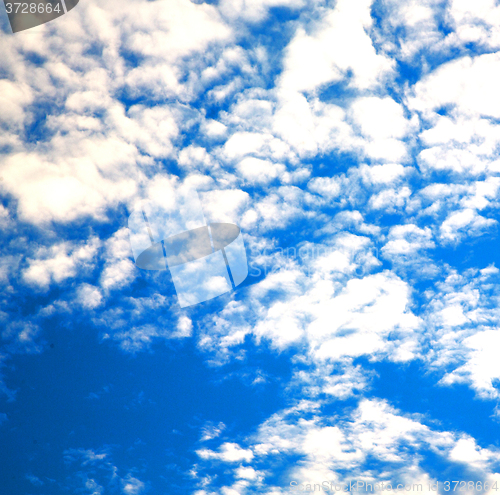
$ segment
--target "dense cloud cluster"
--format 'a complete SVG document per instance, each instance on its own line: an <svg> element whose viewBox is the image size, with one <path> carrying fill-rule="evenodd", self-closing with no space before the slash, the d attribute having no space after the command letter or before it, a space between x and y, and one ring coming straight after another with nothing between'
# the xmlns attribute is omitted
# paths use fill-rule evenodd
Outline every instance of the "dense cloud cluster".
<svg viewBox="0 0 500 495"><path fill-rule="evenodd" d="M43 323L56 314L84 318L116 352L151 352L154 342L192 339L211 367L244 361L249 340L255 352L291 355L292 378L284 385L290 406L269 417L255 431L233 438L223 423L202 428L197 464L188 473L197 494L287 493L289 480L317 482L334 479L390 479L429 484L438 474L423 462L428 453L478 479L500 481L497 446L482 445L467 432L449 431L429 416L406 412L386 399L369 396L380 362L402 367L417 363L437 387L468 386L480 400L498 401L500 273L491 249L473 258L496 235L500 182L500 106L497 91L500 69L500 8L495 1L279 0L196 2L187 0L127 1L82 1L70 13L50 23L12 36L4 17L0 34L0 174L2 246L0 265L2 339L5 345L0 362L6 368L11 355L46 352ZM127 213L144 197L163 197L179 188L199 190L207 218L239 223L243 231L250 262L249 282L239 290L199 307L180 310L169 280L156 273L141 275L133 264L126 226ZM106 446L100 453L83 449L61 453L68 467L79 466L72 483L93 494L105 493L105 488L129 495L146 493L150 483L133 472L118 474ZM328 413L329 404L345 401L344 413L335 417ZM16 394L2 383L0 391L13 401ZM250 381L255 385L267 380L256 371ZM87 473L92 466L105 477L101 481ZM28 472L33 486L45 483ZM0 414L0 429L9 420Z"/></svg>

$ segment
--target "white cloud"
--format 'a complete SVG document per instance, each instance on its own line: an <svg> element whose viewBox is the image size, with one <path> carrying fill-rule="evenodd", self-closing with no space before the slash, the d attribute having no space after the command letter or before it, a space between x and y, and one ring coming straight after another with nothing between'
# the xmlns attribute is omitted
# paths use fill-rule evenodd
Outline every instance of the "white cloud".
<svg viewBox="0 0 500 495"><path fill-rule="evenodd" d="M204 121L204 129L207 136L212 137L217 137L224 136L228 128L222 123L213 119L209 119Z"/></svg>
<svg viewBox="0 0 500 495"><path fill-rule="evenodd" d="M375 210L384 210L388 213L395 213L402 210L412 193L409 187L404 186L398 189L386 189L374 195L370 198L369 207Z"/></svg>
<svg viewBox="0 0 500 495"><path fill-rule="evenodd" d="M203 459L213 459L220 460L223 462L239 462L243 461L250 462L253 457L253 452L250 450L241 448L238 444L234 443L227 442L222 444L218 453L207 449L198 450L197 455Z"/></svg>
<svg viewBox="0 0 500 495"><path fill-rule="evenodd" d="M452 242L459 239L463 231L466 231L468 235L475 236L480 235L489 228L497 223L495 219L487 219L478 214L474 209L469 208L451 213L446 219L441 226L441 236L443 240Z"/></svg>
<svg viewBox="0 0 500 495"><path fill-rule="evenodd" d="M66 465L70 466L75 463L79 464L81 469L75 472L72 477L66 476L66 483L71 482L71 485L64 485L70 490L80 492L87 489L93 495L101 495L110 490L115 491L119 486L121 495L140 495L147 492L149 488L149 484L140 480L129 472L125 477L119 476L120 469L112 463L111 447L107 446L99 450L91 449L69 449L64 452L64 460ZM133 469L132 473L138 469Z"/></svg>
<svg viewBox="0 0 500 495"><path fill-rule="evenodd" d="M408 173L416 171L411 167L404 167L403 165L395 163L385 163L387 164L369 166L367 165L362 165L359 167L360 173L366 182L373 184L390 184L398 181L404 178Z"/></svg>
<svg viewBox="0 0 500 495"><path fill-rule="evenodd" d="M388 241L382 249L383 255L413 255L418 251L424 249L431 249L436 246L432 240L432 231L427 227L422 229L413 224L407 224L405 225L398 225L391 228L388 237Z"/></svg>
<svg viewBox="0 0 500 495"><path fill-rule="evenodd" d="M70 141L63 142L58 138L54 138L55 144L54 154L58 156L56 165L49 156L45 157L32 153L22 153L11 155L6 159L3 173L5 189L19 200L18 214L25 220L36 223L46 222L50 220L68 222L85 215L94 215L98 219L104 219L105 208L130 197L135 191L136 187L133 180L126 176L121 179L106 176L115 167L131 166L137 156L131 147L112 138L108 139L82 140L70 151L66 147L71 145Z"/></svg>
<svg viewBox="0 0 500 495"><path fill-rule="evenodd" d="M89 284L82 284L78 290L77 298L81 305L86 308L93 309L101 305L103 301L102 294L98 288Z"/></svg>
<svg viewBox="0 0 500 495"><path fill-rule="evenodd" d="M97 238L91 238L87 244L81 246L68 242L64 242L59 244L55 244L49 248L42 247L37 250L35 254L35 258L28 258L27 262L29 266L23 270L23 278L26 283L42 288L46 288L52 283L59 283L69 278L75 277L83 271L91 269L94 261L96 257L100 242Z"/></svg>
<svg viewBox="0 0 500 495"><path fill-rule="evenodd" d="M109 451L103 450L99 452L92 449L82 449L84 448L76 449L72 448L64 451L64 460L67 462L71 462L80 461L84 465L94 465L103 462L107 462L109 455Z"/></svg>
<svg viewBox="0 0 500 495"><path fill-rule="evenodd" d="M498 270L492 265L482 270L470 269L461 274L449 268L446 271L446 278L437 282L435 287L424 295L429 301L423 316L431 345L431 351L427 357L427 365L441 376L440 385L447 386L457 383L467 384L482 398L498 398L499 394L495 382L500 379L500 371L493 356L497 338L497 329L500 324L496 309L500 296L497 286Z"/></svg>
<svg viewBox="0 0 500 495"><path fill-rule="evenodd" d="M485 470L492 459L492 452L487 449L483 449L478 446L473 438L465 437L459 440L450 452L450 459L463 463L478 470Z"/></svg>
<svg viewBox="0 0 500 495"><path fill-rule="evenodd" d="M302 93L288 93L283 96L281 103L274 116L273 123L274 132L279 136L301 156L308 156L338 148L343 149L355 149L362 146L362 140L355 137L351 127L345 121L345 111L336 105L326 104L313 98L310 103Z"/></svg>
<svg viewBox="0 0 500 495"><path fill-rule="evenodd" d="M178 134L179 129L173 112L169 107L159 105L152 108L148 108L142 105L134 105L126 113L121 105L108 106L108 121L111 127L127 142L136 144L137 148L147 154L156 158L162 158L171 156L173 151L172 141Z"/></svg>
<svg viewBox="0 0 500 495"><path fill-rule="evenodd" d="M236 477L238 478L250 480L255 480L262 474L255 470L251 467L247 467L241 466L236 471Z"/></svg>
<svg viewBox="0 0 500 495"><path fill-rule="evenodd" d="M284 71L280 85L282 91L311 91L323 84L342 79L350 68L353 72L353 86L360 88L370 88L379 83L383 77L391 73L394 63L387 57L377 54L366 31L373 24L370 14L371 0L361 0L351 1L341 0L312 30L313 34L307 34L301 27L287 49L287 54L284 65Z"/></svg>
<svg viewBox="0 0 500 495"><path fill-rule="evenodd" d="M122 493L125 495L139 495L145 492L146 487L144 483L138 479L129 474L125 478L121 480L122 488Z"/></svg>
<svg viewBox="0 0 500 495"><path fill-rule="evenodd" d="M421 133L422 142L426 145L425 149L419 153L419 161L424 171L440 170L476 176L483 173L490 173L498 171L499 163L496 151L497 147L500 142L500 128L489 119L458 114L453 116L436 116L431 119L433 126Z"/></svg>
<svg viewBox="0 0 500 495"><path fill-rule="evenodd" d="M308 329L315 358L337 360L350 356L368 355L372 357L382 354L387 360L404 361L415 358L415 351L418 351L418 338L411 333L419 328L419 319L406 309L409 302L409 290L404 282L386 274L380 274L349 281L345 289L327 305L321 308L317 319L311 323ZM397 343L385 340L390 332L399 336Z"/></svg>
<svg viewBox="0 0 500 495"><path fill-rule="evenodd" d="M284 165L280 164L273 164L272 162L252 157L247 157L240 162L237 166L238 171L245 179L251 183L265 184L283 175L286 169Z"/></svg>
<svg viewBox="0 0 500 495"><path fill-rule="evenodd" d="M222 13L226 16L233 19L238 17L253 22L257 22L263 20L271 7L287 7L291 9L298 9L306 4L306 0L256 0L251 2L247 2L239 0L221 0L219 7Z"/></svg>
<svg viewBox="0 0 500 495"><path fill-rule="evenodd" d="M436 481L426 469L425 456L418 452L429 451L447 466L462 469L467 466L486 478L494 476L498 451L495 447L482 448L467 434L445 431L430 427L423 416L406 414L393 408L385 401L377 399L359 401L356 408L336 416L334 426L321 413L322 403L303 401L294 406L276 413L260 425L256 433L248 437L245 442L254 452L250 467L253 471L262 470L262 480L259 489L268 493L284 493L282 487L272 485L266 480L281 472L283 478L296 481L300 485L320 483L324 480L333 480L338 483L361 480L367 483L403 483L407 485L422 484L418 491L430 494L429 483ZM238 466L232 473L235 480L240 476L242 468ZM300 456L301 463L289 463L290 456ZM204 472L209 472L210 466L206 463L197 467ZM270 465L274 466L272 472L265 467ZM209 490L213 483L209 483L204 490Z"/></svg>
<svg viewBox="0 0 500 495"><path fill-rule="evenodd" d="M473 58L467 56L444 64L418 82L414 87L413 93L409 99L409 107L427 113L446 105L456 106L459 111L469 117L476 117L480 115L487 117L500 118L500 103L496 100L497 88L495 83L500 73L500 54L493 53L481 55Z"/></svg>
<svg viewBox="0 0 500 495"><path fill-rule="evenodd" d="M137 275L138 269L130 258L132 257L129 238L128 228L122 228L116 232L105 242L106 252L106 263L102 272L100 281L101 285L105 290L118 289L123 287L131 283Z"/></svg>
<svg viewBox="0 0 500 495"><path fill-rule="evenodd" d="M406 144L389 136L403 137L410 128L399 105L388 97L384 98L369 96L355 100L349 113L336 104L322 102L318 96L319 91L333 83L342 84L354 92L370 93L380 88L382 83L393 76L394 64L392 60L376 50L369 33L373 20L370 14L371 0L343 1L337 2L334 9L327 10L320 21L314 21L299 26L285 53L284 70L278 82L277 93L278 104L273 118L272 129L300 155L305 156L334 149L361 151L374 159L394 161L408 158ZM375 139L371 141L357 136L348 121L351 117L361 129ZM385 110L380 114L381 106Z"/></svg>
<svg viewBox="0 0 500 495"><path fill-rule="evenodd" d="M188 317L184 315L183 315L179 317L177 325L177 331L180 337L190 337L192 334L192 327L193 329L192 320Z"/></svg>
<svg viewBox="0 0 500 495"><path fill-rule="evenodd" d="M387 0L378 5L378 11L381 15L380 24L371 31L376 38L381 50L394 58L415 64L420 62L417 58L421 53L428 54L433 54L443 48L445 35L440 28L439 24L442 18L444 6L441 0L409 0L403 3L396 0ZM400 32L405 31L402 37Z"/></svg>
<svg viewBox="0 0 500 495"><path fill-rule="evenodd" d="M376 159L393 160L406 160L408 156L406 146L401 140L407 136L416 126L418 120L415 115L411 122L405 118L403 107L389 97L381 98L371 97L357 98L349 109L355 125L359 127L363 136L367 139L365 149L368 155Z"/></svg>
<svg viewBox="0 0 500 495"><path fill-rule="evenodd" d="M354 120L360 127L362 132L366 137L374 139L403 138L410 131L409 121L405 118L402 106L389 97L382 98L374 97L363 97L355 100L351 107Z"/></svg>
<svg viewBox="0 0 500 495"><path fill-rule="evenodd" d="M318 177L311 179L308 184L308 189L316 193L320 194L329 198L334 198L340 195L341 191L341 180L336 177Z"/></svg>
<svg viewBox="0 0 500 495"><path fill-rule="evenodd" d="M107 290L112 289L120 289L127 285L137 277L137 268L131 260L127 259L121 259L108 264L105 267L102 273L101 282L102 287Z"/></svg>
<svg viewBox="0 0 500 495"><path fill-rule="evenodd" d="M131 34L127 40L127 46L135 52L159 59L176 60L174 59L205 49L210 42L227 39L232 35L230 27L223 22L214 6L207 4L197 4L182 0L164 1L155 6L142 5L139 10L136 5L132 5L126 12L126 25L122 27ZM124 18L124 11L119 15Z"/></svg>
<svg viewBox="0 0 500 495"><path fill-rule="evenodd" d="M313 215L305 209L307 205L314 202L315 198L310 194L295 186L282 186L263 196L259 202L254 202L252 210L247 210L248 225L242 225L250 227L255 226L262 232L279 228L284 228L289 224L301 218L311 217Z"/></svg>
<svg viewBox="0 0 500 495"><path fill-rule="evenodd" d="M27 480L35 486L43 486L44 484L45 483L36 476L31 474L27 474L26 477Z"/></svg>
<svg viewBox="0 0 500 495"><path fill-rule="evenodd" d="M478 332L462 341L468 355L466 363L458 367L450 373L444 378L443 383L450 384L457 382L472 382L473 386L481 395L486 396L497 397L500 395L494 384L494 380L500 380L500 367L498 361L495 356L495 352L500 342L499 334L497 329L492 329ZM458 323L462 324L467 321L463 315L463 320Z"/></svg>
<svg viewBox="0 0 500 495"><path fill-rule="evenodd" d="M3 80L1 94L9 100L3 103L4 140L15 147L3 162L3 188L18 200L18 210L22 218L30 222L39 223L53 220L67 222L86 215L104 220L107 209L131 198L145 178L139 167L152 165L153 159L172 156L180 125L189 125L186 106L157 104L154 108L136 104L126 110L118 100L125 92L137 100L165 97L165 92L188 99L200 89L195 70L190 80L183 84L185 65L184 57L200 53L213 43L229 43L233 32L221 18L216 7L180 0L141 4L134 1L119 6L110 0L98 4L85 4L58 22L39 30L31 36L9 37L2 33L2 65L9 72L9 80ZM50 135L36 148L29 143L21 143L23 125L30 117L31 106L43 105L47 116L45 128ZM138 67L130 68L119 53L124 52L135 54L141 61ZM25 50L34 52L46 61L35 68L24 56ZM88 42L102 46L102 57L88 53ZM62 50L61 46L71 46L70 50Z"/></svg>
<svg viewBox="0 0 500 495"><path fill-rule="evenodd" d="M273 146L279 145L279 140L275 139L271 134L263 133L241 132L236 132L227 140L224 146L224 153L228 158L232 160L240 158L250 154L258 154L265 150L273 151Z"/></svg>
<svg viewBox="0 0 500 495"><path fill-rule="evenodd" d="M300 396L304 398L316 398L324 395L333 397L337 400L343 400L354 397L361 392L365 392L369 389L372 375L369 371L358 366L353 366L349 364L342 364L340 367L337 362L333 364L322 361L319 363L313 361L307 370L296 370L289 385L290 389L296 391L300 390Z"/></svg>
<svg viewBox="0 0 500 495"><path fill-rule="evenodd" d="M283 252L272 260L272 273L268 273L265 279L250 287L243 304L229 306L215 318L207 321L201 345L218 353L229 347L239 344L246 333L252 332L258 340L265 339L275 348L282 349L292 346L306 346L302 352L310 356L311 361L345 361L365 354L372 358L404 361L416 358L419 353L419 332L420 320L408 309L411 299L411 291L406 283L387 271L357 279L352 277L361 264L368 270L378 263L368 251L369 241L363 237L341 234L336 237L335 242L327 246L304 245L292 259L285 257ZM217 335L210 331L215 321L218 329ZM255 259L259 265L263 260Z"/></svg>
<svg viewBox="0 0 500 495"><path fill-rule="evenodd" d="M205 219L208 223L217 222L227 222L241 225L240 219L243 212L247 206L250 200L249 194L239 189L226 189L222 190L216 190L200 191L199 196L202 203Z"/></svg>
<svg viewBox="0 0 500 495"><path fill-rule="evenodd" d="M145 324L140 326L127 326L127 330L116 331L111 336L108 332L103 335L103 340L111 338L119 343L120 348L124 351L133 354L148 349L151 345L154 339L168 335L168 332L153 324Z"/></svg>
<svg viewBox="0 0 500 495"><path fill-rule="evenodd" d="M209 168L214 172L217 166L212 157L205 148L197 146L190 145L190 146L183 148L179 154L178 162L180 166L190 169L204 168L203 169Z"/></svg>
<svg viewBox="0 0 500 495"><path fill-rule="evenodd" d="M33 92L29 85L25 84L15 84L14 82L4 79L0 79L0 106L2 110L0 117L0 122L9 126L19 129L28 117L25 112L24 108L33 102Z"/></svg>

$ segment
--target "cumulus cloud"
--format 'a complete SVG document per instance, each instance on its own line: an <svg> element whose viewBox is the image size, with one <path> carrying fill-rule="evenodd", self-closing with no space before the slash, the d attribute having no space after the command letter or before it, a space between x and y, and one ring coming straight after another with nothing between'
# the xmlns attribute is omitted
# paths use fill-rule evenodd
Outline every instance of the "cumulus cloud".
<svg viewBox="0 0 500 495"><path fill-rule="evenodd" d="M281 487L265 484L275 463L301 455L301 464L282 464L282 471L300 481L342 477L346 471L367 482L385 476L411 483L434 481L421 458L429 451L451 465L493 480L498 452L466 434L430 426L431 418L401 412L382 400L368 396L374 376L373 362L388 361L399 365L418 359L442 387L466 383L483 399L498 399L497 331L498 271L487 258L479 267L461 272L443 262L437 248L459 247L494 231L500 181L498 77L499 8L493 0L475 2L341 0L335 3L298 0L221 1L216 4L183 0L117 3L107 0L98 4L86 2L60 20L18 38L1 34L0 127L1 190L6 199L0 210L8 253L0 263L0 281L6 287L1 301L11 305L19 277L24 290L48 289L76 280L71 295L107 340L129 354L150 350L157 339L193 338L211 365L246 359L243 344L251 340L260 352L293 351L292 378L284 387L298 404L269 417L252 436L231 438L223 423L207 423L200 436L204 447L197 450L202 472L198 494L283 493ZM141 197L151 196L172 206L175 188L200 189L206 220L238 223L243 229L252 271L247 285L208 306L180 312L168 276L141 273L133 264L122 206L132 207ZM109 450L66 450L65 461L80 470L74 489L104 494L116 470ZM67 300L53 301L25 322L9 321L7 313L0 313L8 350L38 352L43 349L42 319L59 311L70 312ZM275 35L258 31L275 7L288 9L293 19L281 21L279 47L268 40ZM135 470L125 470L113 486L130 495L145 493L149 486ZM32 225L50 231L39 247L23 247L9 236L21 238ZM53 237L53 232L85 223L93 233L84 241ZM333 422L321 409L324 401L358 401ZM227 463L227 483L206 472ZM380 470L366 467L369 457L380 463ZM425 293L414 280L426 282ZM102 468L109 478L94 475ZM135 283L143 292L131 293Z"/></svg>
<svg viewBox="0 0 500 495"><path fill-rule="evenodd" d="M244 461L249 462L253 458L253 454L251 450L247 449L242 449L238 444L232 443L225 443L220 446L219 452L215 452L207 449L203 449L196 452L203 459L211 459L220 460L224 462L237 462Z"/></svg>
<svg viewBox="0 0 500 495"><path fill-rule="evenodd" d="M168 93L189 99L191 90L178 81L183 77L182 69L174 67L184 56L199 52L212 42L230 40L231 32L213 6L180 1L149 4L128 3L117 8L114 2L83 5L59 22L41 29L33 36L22 36L15 39L2 34L3 57L9 78L2 80L2 98L6 98L2 119L7 132L5 144L11 145L11 153L4 158L3 174L5 190L17 199L19 214L27 221L38 223L54 220L66 223L84 215L105 219L107 209L134 196L138 185L144 178L136 164L152 164L151 158L169 157L173 151L173 141L179 133L179 122L186 123L184 107L159 104L153 108L138 104L127 108L117 100L120 93L127 92L138 98L142 93L164 98ZM47 116L45 128L48 138L43 146L34 147L13 137L24 132L23 124L29 117L30 105L43 107ZM20 56L23 49L36 52L44 61L34 72L39 75L35 79ZM120 49L142 58L141 68L129 68L119 53ZM104 57L96 57L86 52L88 36L103 47ZM71 56L58 48L65 43L71 46ZM165 95L164 81L169 89ZM56 92L52 80L59 86Z"/></svg>
<svg viewBox="0 0 500 495"><path fill-rule="evenodd" d="M80 246L77 244L66 242L54 245L49 248L39 247L35 253L35 257L27 259L28 267L23 270L23 277L26 283L43 289L48 287L52 283L60 283L69 278L75 277L83 272L82 271L91 269L101 242L97 238L92 238L85 244Z"/></svg>
<svg viewBox="0 0 500 495"><path fill-rule="evenodd" d="M474 389L479 397L488 398L497 398L499 394L495 385L500 375L491 353L496 341L496 333L499 322L495 309L499 299L496 281L498 277L498 269L491 265L481 270L471 269L462 273L449 269L444 279L438 281L432 291L427 294L429 301L425 316L426 326L430 329L431 352L427 357L429 366L438 372L441 377L440 383L446 386L455 383L467 383Z"/></svg>
<svg viewBox="0 0 500 495"><path fill-rule="evenodd" d="M93 449L75 448L64 450L63 457L67 469L76 466L79 470L73 473L65 479L65 488L80 491L89 490L89 493L100 495L110 490L115 491L118 485L121 494L126 495L139 495L145 493L149 487L149 483L142 481L132 474L135 469L123 476L119 474L120 470L113 462L113 448L106 446L100 449Z"/></svg>
<svg viewBox="0 0 500 495"><path fill-rule="evenodd" d="M215 317L207 321L207 331L200 344L219 353L239 343L244 335L250 333L259 341L267 341L275 348L282 349L292 346L303 346L312 361L343 361L366 355L373 359L387 359L395 361L414 359L419 352L419 340L418 331L420 320L408 309L411 299L411 290L404 281L387 272L352 278L361 263L368 271L378 264L371 253L360 256L369 245L369 241L364 237L339 235L334 244L327 246L304 245L293 258L286 258L284 251L273 259L272 273L268 273L266 278L251 287L244 301L229 305ZM260 272L264 258L255 258L256 267ZM208 330L214 323L219 331L215 334Z"/></svg>
<svg viewBox="0 0 500 495"><path fill-rule="evenodd" d="M129 474L121 481L122 487L122 493L125 495L140 495L141 493L145 493L146 486L143 482Z"/></svg>
<svg viewBox="0 0 500 495"><path fill-rule="evenodd" d="M200 440L203 441L207 441L217 437L224 431L225 427L224 423L220 422L218 425L210 424L205 425L202 430L202 436Z"/></svg>
<svg viewBox="0 0 500 495"><path fill-rule="evenodd" d="M137 269L131 259L131 251L129 237L129 233L127 228L122 228L116 232L107 240L105 245L106 249L106 263L102 272L101 279L101 284L104 289L108 290L121 288L128 284L134 279L137 274Z"/></svg>

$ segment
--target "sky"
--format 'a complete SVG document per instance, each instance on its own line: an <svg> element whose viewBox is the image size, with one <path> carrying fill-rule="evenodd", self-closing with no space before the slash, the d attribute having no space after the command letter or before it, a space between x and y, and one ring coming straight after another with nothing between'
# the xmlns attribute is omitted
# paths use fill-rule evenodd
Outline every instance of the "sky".
<svg viewBox="0 0 500 495"><path fill-rule="evenodd" d="M0 5L0 443L0 493L8 495L216 495L279 494L316 489L323 481L339 485L335 492L392 493L380 485L422 485L421 494L448 494L446 481L467 481L463 492L494 495L500 487L500 255L499 251L500 165L500 6L495 0L153 0L81 0L70 12L43 25L12 34L5 8ZM167 201L198 192L206 222L234 223L240 228L250 272L242 284L217 297L183 308L169 270L144 270L135 265L128 230L129 215L148 198Z"/></svg>

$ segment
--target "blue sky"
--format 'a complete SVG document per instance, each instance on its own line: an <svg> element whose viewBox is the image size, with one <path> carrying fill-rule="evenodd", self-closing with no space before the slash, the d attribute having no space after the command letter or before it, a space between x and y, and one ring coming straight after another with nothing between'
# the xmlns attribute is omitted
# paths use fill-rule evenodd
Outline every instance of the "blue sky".
<svg viewBox="0 0 500 495"><path fill-rule="evenodd" d="M1 229L0 492L11 495L110 494L276 495L289 492L292 479L305 487L322 481L421 484L427 494L430 483L460 480L488 483L488 495L500 489L500 292L498 212L500 193L500 108L497 90L500 73L500 8L495 1L295 0L144 1L82 0L70 13L42 26L12 35L5 10L0 8L0 223ZM237 290L188 308L180 308L169 271L149 272L135 267L127 228L128 216L144 198L167 198L198 190L207 221L237 223L243 233L250 274Z"/></svg>

